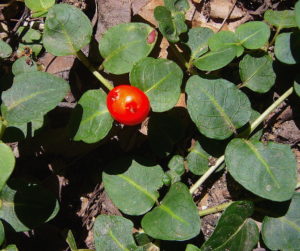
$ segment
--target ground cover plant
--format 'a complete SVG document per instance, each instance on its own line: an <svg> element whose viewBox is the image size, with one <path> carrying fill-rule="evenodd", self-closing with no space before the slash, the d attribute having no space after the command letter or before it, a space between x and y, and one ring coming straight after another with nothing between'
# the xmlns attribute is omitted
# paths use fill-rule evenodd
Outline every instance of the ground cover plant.
<svg viewBox="0 0 300 251"><path fill-rule="evenodd" d="M22 26L15 31L20 40L14 45L7 39L0 40L1 76L0 158L0 244L3 250L28 250L12 241L19 239L9 237L23 232L32 233L41 226L63 219L61 194L49 189L39 180L40 170L35 169L39 176L22 170L22 153L19 157L13 144L18 141L20 151L35 143L35 138L50 130L51 126L62 123L64 129L58 132L63 134L70 146L70 172L75 172L71 165L82 159L90 158L96 168L91 174L87 167L80 175L86 175L89 184L100 184L115 207L116 213L96 214L92 217L92 246L96 251L140 250L223 250L238 251L255 249L292 251L300 250L300 199L296 157L290 145L263 139L264 132L262 123L278 110L287 99L299 104L300 88L299 66L300 56L300 2L295 2L290 10L265 10L263 19L241 23L234 31L224 30L216 32L209 28L191 25L184 19L191 4L188 0L164 0L164 5L155 7L153 15L158 24L157 28L146 22L137 21L115 25L106 30L98 42L97 53L101 58L101 65L95 66L84 48L94 43L93 25L89 17L76 6L49 0L25 0L25 4L31 11L31 16L43 21L44 26L41 30ZM63 78L44 71L38 61L39 56L44 51L56 57L73 56L89 70L89 76L98 80L98 86L91 87L87 84L81 89L77 100L71 104L67 102L67 96L76 88ZM226 174L243 194L207 209L199 208L197 200L205 195L204 185L216 175ZM221 214L211 234L203 237L204 217L216 213ZM132 133L124 136L120 132L130 130L137 132L143 130L142 141L129 149L121 146L131 140ZM78 249L75 238L70 228L63 229L66 248L73 251L91 249ZM162 38L167 40L173 57L159 58L156 51ZM258 99L276 88L280 89L280 95L266 106ZM50 141L60 137L57 130L52 134L44 134L54 147L60 149L60 141ZM57 164L49 167L54 174L62 178L67 171L55 168ZM68 116L57 117L58 108L68 108ZM104 160L100 161L91 156L97 153L94 149L100 149ZM36 157L47 154L47 147L40 147ZM126 80L130 85L118 82L118 76ZM113 155L105 156L111 147ZM177 106L180 100L184 102L185 106ZM72 143L79 147L73 152ZM18 56L16 60L12 60L12 53ZM283 85L276 86L283 79Z"/></svg>

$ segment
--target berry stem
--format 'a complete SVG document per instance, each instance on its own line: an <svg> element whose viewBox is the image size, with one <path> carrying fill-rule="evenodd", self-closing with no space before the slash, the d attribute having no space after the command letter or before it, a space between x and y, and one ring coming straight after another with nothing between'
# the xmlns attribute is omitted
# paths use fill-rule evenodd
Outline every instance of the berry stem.
<svg viewBox="0 0 300 251"><path fill-rule="evenodd" d="M110 81L103 77L90 62L89 60L81 50L79 50L76 55L79 60L85 65L96 78L109 90L111 90L115 87L110 83Z"/></svg>
<svg viewBox="0 0 300 251"><path fill-rule="evenodd" d="M199 216L201 217L211 214L219 212L224 210L234 202L226 202L228 203L224 203L210 208L204 210L200 210L199 212Z"/></svg>

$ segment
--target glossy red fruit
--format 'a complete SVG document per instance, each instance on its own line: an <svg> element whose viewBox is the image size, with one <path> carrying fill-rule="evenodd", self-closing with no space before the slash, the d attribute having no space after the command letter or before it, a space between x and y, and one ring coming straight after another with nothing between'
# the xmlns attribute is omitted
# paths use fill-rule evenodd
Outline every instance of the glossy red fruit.
<svg viewBox="0 0 300 251"><path fill-rule="evenodd" d="M114 88L108 93L107 100L107 106L110 113L113 118L117 121L126 125L135 125L139 124L147 117L150 110L150 105L149 100L145 93L136 87L128 85L121 85Z"/></svg>

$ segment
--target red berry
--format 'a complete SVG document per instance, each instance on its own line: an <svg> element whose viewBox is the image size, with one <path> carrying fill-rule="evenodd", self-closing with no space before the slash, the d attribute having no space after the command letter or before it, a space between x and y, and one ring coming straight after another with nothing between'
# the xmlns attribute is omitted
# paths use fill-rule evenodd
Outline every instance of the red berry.
<svg viewBox="0 0 300 251"><path fill-rule="evenodd" d="M113 118L117 121L126 125L136 125L141 123L147 117L150 110L150 105L149 100L145 93L139 89L133 86L127 85L121 85L114 88L108 93L107 100L107 106L110 113Z"/></svg>

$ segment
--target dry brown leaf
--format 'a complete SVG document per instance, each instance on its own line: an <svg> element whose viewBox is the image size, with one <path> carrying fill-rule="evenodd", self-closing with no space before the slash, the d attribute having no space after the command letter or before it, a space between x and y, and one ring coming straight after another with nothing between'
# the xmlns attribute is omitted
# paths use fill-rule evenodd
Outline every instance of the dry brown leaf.
<svg viewBox="0 0 300 251"><path fill-rule="evenodd" d="M164 4L163 0L152 0L138 12L138 16L139 15L144 19L150 23L157 27L158 26L157 22L154 17L153 12L154 14L154 9L158 6L163 6Z"/></svg>
<svg viewBox="0 0 300 251"><path fill-rule="evenodd" d="M210 3L210 9L211 9L210 13L210 17L213 18L225 19L228 15L231 10L232 10L233 6L233 2L229 0L211 0ZM233 10L228 19L237 19L243 17L245 14L245 12L236 5L235 5Z"/></svg>

